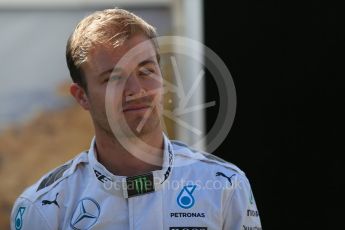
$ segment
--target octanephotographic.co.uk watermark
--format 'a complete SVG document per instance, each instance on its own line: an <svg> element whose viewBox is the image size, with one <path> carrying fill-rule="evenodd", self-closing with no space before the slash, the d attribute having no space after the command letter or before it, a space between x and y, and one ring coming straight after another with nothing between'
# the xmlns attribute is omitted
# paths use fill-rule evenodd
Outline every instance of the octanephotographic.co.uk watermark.
<svg viewBox="0 0 345 230"><path fill-rule="evenodd" d="M161 184L161 180L155 177L152 182L149 180L145 181L145 187L155 187L155 185L159 185L160 187L164 187L164 190L180 190L186 186L195 186L195 191L206 190L232 190L237 189L241 190L242 186L241 181L235 177L231 183L225 182L218 180L186 180L182 178L178 180L168 180ZM135 189L137 185L133 183L127 183L124 181L118 181L116 182L108 181L102 184L105 190L113 190L117 191L126 190L131 190Z"/></svg>

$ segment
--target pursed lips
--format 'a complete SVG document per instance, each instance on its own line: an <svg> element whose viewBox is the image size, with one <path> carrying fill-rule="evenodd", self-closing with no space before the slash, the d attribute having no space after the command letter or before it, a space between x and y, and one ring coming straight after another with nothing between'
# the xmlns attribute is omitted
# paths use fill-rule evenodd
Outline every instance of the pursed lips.
<svg viewBox="0 0 345 230"><path fill-rule="evenodd" d="M134 111L136 111L149 108L151 107L150 105L140 104L138 105L129 105L124 107L123 112Z"/></svg>

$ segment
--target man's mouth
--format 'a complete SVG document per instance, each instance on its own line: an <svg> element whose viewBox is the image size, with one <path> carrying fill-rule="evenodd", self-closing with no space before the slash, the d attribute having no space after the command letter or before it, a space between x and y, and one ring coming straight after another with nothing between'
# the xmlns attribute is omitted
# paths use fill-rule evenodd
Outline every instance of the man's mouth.
<svg viewBox="0 0 345 230"><path fill-rule="evenodd" d="M130 106L125 106L123 110L123 112L130 112L143 111L151 107L152 106L146 105L128 105Z"/></svg>

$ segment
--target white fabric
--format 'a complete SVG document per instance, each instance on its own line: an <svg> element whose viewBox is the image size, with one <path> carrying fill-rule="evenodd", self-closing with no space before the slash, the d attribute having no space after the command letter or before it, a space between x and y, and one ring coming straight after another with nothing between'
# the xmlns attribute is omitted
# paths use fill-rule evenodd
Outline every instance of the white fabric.
<svg viewBox="0 0 345 230"><path fill-rule="evenodd" d="M49 173L32 186L25 190L16 201L11 214L11 230L17 230L50 229L48 230L93 229L111 230L158 229L206 229L257 230L262 229L257 209L248 180L242 171L233 165L217 159L212 155L208 155L198 152L179 142L170 141L164 136L164 168L153 172L155 191L150 193L127 198L126 177L114 175L108 171L97 160L94 150L94 139L89 150L80 154L63 166Z"/></svg>

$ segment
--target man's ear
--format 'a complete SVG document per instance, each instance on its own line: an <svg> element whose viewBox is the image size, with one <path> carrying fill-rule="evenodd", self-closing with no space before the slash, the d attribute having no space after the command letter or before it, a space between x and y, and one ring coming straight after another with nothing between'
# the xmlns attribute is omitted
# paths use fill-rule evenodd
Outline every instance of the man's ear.
<svg viewBox="0 0 345 230"><path fill-rule="evenodd" d="M71 94L75 99L85 110L89 110L90 108L89 100L88 99L87 95L85 91L81 86L76 83L72 83L70 87L70 92Z"/></svg>

